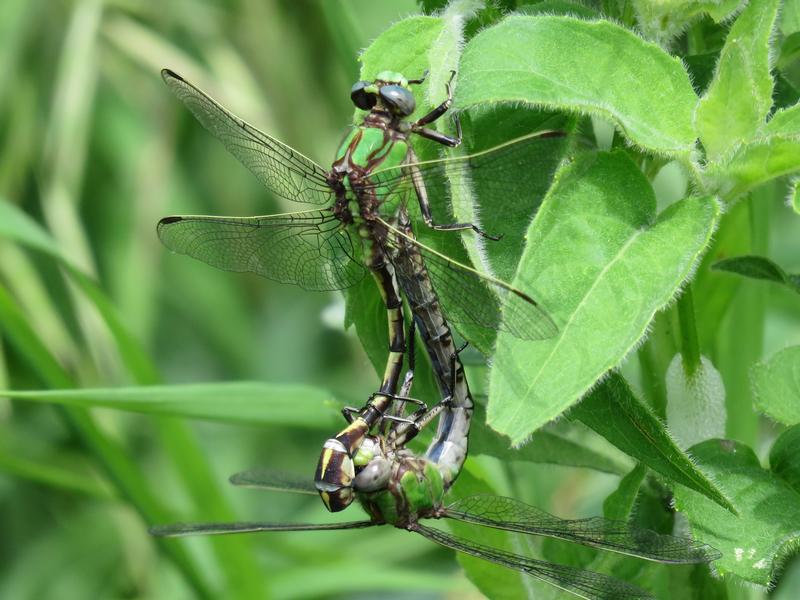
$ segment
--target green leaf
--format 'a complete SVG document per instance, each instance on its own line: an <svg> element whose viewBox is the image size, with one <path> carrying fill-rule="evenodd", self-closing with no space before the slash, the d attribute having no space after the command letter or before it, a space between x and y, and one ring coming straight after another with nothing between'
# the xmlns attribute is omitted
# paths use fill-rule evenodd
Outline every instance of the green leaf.
<svg viewBox="0 0 800 600"><path fill-rule="evenodd" d="M667 422L672 433L684 449L706 439L721 437L725 435L726 411L724 385L720 374L708 358L701 356L699 364L693 373L688 373L681 354L676 354L668 367L665 380L667 392Z"/></svg>
<svg viewBox="0 0 800 600"><path fill-rule="evenodd" d="M800 359L800 346L792 346L780 350L764 362L757 363L751 367L750 372L756 408L776 421L788 425L794 425L800 423Z"/></svg>
<svg viewBox="0 0 800 600"><path fill-rule="evenodd" d="M160 381L160 376L146 351L124 323L114 305L97 283L69 260L61 251L58 244L41 226L12 204L0 200L0 235L43 253L58 261L68 275L99 313L112 335L124 364L136 382L140 384L154 384ZM201 458L202 449L194 435L183 423L170 419L160 419L155 422L158 433L195 502L204 506L209 517L224 520L234 518L207 462ZM263 594L263 583L251 573L256 565L247 541L233 538L216 538L212 544L228 577L231 587L244 593ZM61 378L52 381L58 387L66 387L69 382ZM87 420L85 425L92 435L98 435L91 429L91 422ZM39 356L35 360L48 362L45 357ZM138 502L134 496L131 501Z"/></svg>
<svg viewBox="0 0 800 600"><path fill-rule="evenodd" d="M711 198L688 198L671 205L656 218L654 193L647 180L623 152L583 155L561 172L529 230L528 242L513 284L537 298L554 318L561 332L556 338L529 343L500 333L491 376L487 422L493 429L510 437L513 444L522 444L529 435L580 399L602 375L619 363L639 343L656 311L666 305L690 273L707 244L718 218L718 204Z"/></svg>
<svg viewBox="0 0 800 600"><path fill-rule="evenodd" d="M584 5L576 1L564 0L544 0L533 4L529 4L519 7L518 12L522 14L531 15L554 15L575 16L587 19L598 18L602 15L595 9Z"/></svg>
<svg viewBox="0 0 800 600"><path fill-rule="evenodd" d="M687 74L679 60L669 56L659 47L608 21L586 21L570 17L545 16L541 17L511 16L495 27L484 30L469 42L464 52L455 104L462 109L501 103L530 106L599 116L611 121L635 144L656 153L674 155L687 154L692 150L696 136L692 121L696 97Z"/></svg>
<svg viewBox="0 0 800 600"><path fill-rule="evenodd" d="M106 501L115 498L116 494L109 487L86 475L77 473L67 467L30 459L22 458L3 449L0 452L0 472L31 481L56 489L60 489L73 495L78 494Z"/></svg>
<svg viewBox="0 0 800 600"><path fill-rule="evenodd" d="M257 382L233 382L159 386L141 386L135 387L25 391L0 391L0 395L15 399L89 408L102 407L154 415L172 416L238 423L309 428L332 431L340 424L329 393L321 389L302 385L261 383Z"/></svg>
<svg viewBox="0 0 800 600"><path fill-rule="evenodd" d="M639 463L627 474L621 479L617 489L607 496L603 503L603 513L605 518L613 520L627 521L631 514L640 487L644 480L647 470L643 463Z"/></svg>
<svg viewBox="0 0 800 600"><path fill-rule="evenodd" d="M780 29L785 36L789 36L796 32L800 32L800 6L797 2L787 1L782 8L781 15Z"/></svg>
<svg viewBox="0 0 800 600"><path fill-rule="evenodd" d="M724 488L740 511L740 515L736 517L695 492L684 488L676 488L675 493L676 507L688 515L695 537L717 548L724 555L713 564L721 575L731 573L748 581L765 586L769 585L786 560L796 549L800 536L797 525L800 520L800 494L776 473L763 469L753 451L746 445L727 440L708 440L692 448L692 452L719 485Z"/></svg>
<svg viewBox="0 0 800 600"><path fill-rule="evenodd" d="M712 161L718 161L721 157L740 144L751 141L764 123L772 105L773 82L769 65L770 40L778 11L779 0L762 0L758 2L752 2L743 10L730 30L721 54L714 79L697 106L695 123L708 157Z"/></svg>
<svg viewBox="0 0 800 600"><path fill-rule="evenodd" d="M779 110L775 113L765 127L765 131L770 134L800 134L800 103L791 107Z"/></svg>
<svg viewBox="0 0 800 600"><path fill-rule="evenodd" d="M68 258L64 254L55 240L36 222L14 205L0 198L0 236L17 242L34 250L40 251L59 262L72 280L95 307L105 322L113 336L125 365L138 383L154 383L159 380L159 376L147 353L141 344L128 330L120 318L116 308L100 287Z"/></svg>
<svg viewBox="0 0 800 600"><path fill-rule="evenodd" d="M646 38L666 42L683 32L689 24L706 14L712 17L716 22L728 17L744 0L661 0L657 2L650 0L633 0L632 4L636 12L637 24Z"/></svg>
<svg viewBox="0 0 800 600"><path fill-rule="evenodd" d="M800 179L796 179L790 183L788 196L787 199L787 204L793 209L796 214L800 214Z"/></svg>
<svg viewBox="0 0 800 600"><path fill-rule="evenodd" d="M580 420L621 450L671 481L695 490L726 509L735 512L735 507L709 476L676 444L663 422L654 414L650 408L635 396L625 380L619 374L613 373L570 412L570 416Z"/></svg>
<svg viewBox="0 0 800 600"><path fill-rule="evenodd" d="M786 286L793 291L800 293L800 275L787 274L780 266L765 257L757 256L737 256L718 261L711 266L712 270L725 271L738 274L745 277L775 282Z"/></svg>
<svg viewBox="0 0 800 600"><path fill-rule="evenodd" d="M122 446L104 434L88 411L77 407L66 407L64 413L65 419L82 443L94 456L119 491L121 496L133 505L146 523L167 522L169 518L160 501L149 487L143 475ZM70 387L74 385L69 375L51 354L31 328L24 315L5 289L0 284L0 330L23 359L44 383L53 387ZM157 542L181 571L198 595L204 599L212 596L202 575L179 541L164 539Z"/></svg>
<svg viewBox="0 0 800 600"><path fill-rule="evenodd" d="M710 186L717 190L719 194L730 200L770 180L800 171L800 135L773 135L768 137L743 145L724 161L710 166L706 174Z"/></svg>
<svg viewBox="0 0 800 600"><path fill-rule="evenodd" d="M785 480L796 492L800 493L800 425L794 425L782 433L774 443L769 456L769 462L771 471Z"/></svg>
<svg viewBox="0 0 800 600"><path fill-rule="evenodd" d="M586 447L553 431L537 431L524 447L516 449L510 448L506 438L501 437L484 425L485 417L485 408L480 402L476 402L469 439L469 452L473 455L489 455L505 461L515 461L550 464L591 469L602 472L621 475L626 471L627 467L611 457Z"/></svg>

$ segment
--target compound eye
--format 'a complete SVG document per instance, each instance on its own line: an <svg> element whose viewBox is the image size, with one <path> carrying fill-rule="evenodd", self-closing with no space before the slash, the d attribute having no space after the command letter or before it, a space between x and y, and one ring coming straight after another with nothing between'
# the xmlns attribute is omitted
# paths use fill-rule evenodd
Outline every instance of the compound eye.
<svg viewBox="0 0 800 600"><path fill-rule="evenodd" d="M364 81L358 81L351 87L351 99L356 107L363 110L369 110L373 108L377 102L376 94L364 90L367 86L372 85L372 82Z"/></svg>
<svg viewBox="0 0 800 600"><path fill-rule="evenodd" d="M380 88L381 98L384 104L390 109L393 114L404 117L413 113L415 109L415 100L413 94L407 89L398 85L385 85Z"/></svg>

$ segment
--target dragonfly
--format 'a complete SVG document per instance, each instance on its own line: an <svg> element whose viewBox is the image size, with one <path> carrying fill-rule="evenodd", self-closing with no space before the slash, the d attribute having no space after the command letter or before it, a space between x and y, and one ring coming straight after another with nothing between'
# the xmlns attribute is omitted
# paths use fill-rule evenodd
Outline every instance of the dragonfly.
<svg viewBox="0 0 800 600"><path fill-rule="evenodd" d="M389 326L389 356L380 389L362 409L344 409L349 425L324 444L317 471L318 490L329 511L344 510L354 499L352 484L356 469L353 461L373 426L391 416L392 403L415 403L419 409L399 427L392 431L398 442L410 439L419 428L441 414L435 445L430 446L431 458L453 453L453 479L465 457L472 401L447 320L510 333L520 338L535 340L556 335L555 323L531 296L494 277L479 272L419 242L414 236L408 211L409 198L416 198L424 224L437 231L470 231L495 240L472 223L438 223L433 220L429 197L430 189L456 189L470 181L498 195L518 188L531 147L543 138L564 135L556 131L537 132L472 155L420 162L408 140L413 134L452 148L461 142L460 123L455 119L457 135L452 137L428 127L448 111L453 99L451 80L446 85L447 99L413 123L406 120L417 108L412 89L426 78L410 79L391 71L380 72L373 81L359 81L351 88L351 100L367 113L345 138L327 170L295 150L240 119L175 72L165 68L161 74L168 87L215 137L277 197L319 207L312 210L257 217L169 216L158 222L158 235L167 248L225 270L251 272L310 290L339 290L352 286L371 271L386 306ZM431 360L442 397L429 411L422 402L396 393L406 347L402 295L407 301ZM445 311L439 305L437 292L445 291L450 299Z"/></svg>
<svg viewBox="0 0 800 600"><path fill-rule="evenodd" d="M370 479L357 494L370 519L336 523L281 523L259 522L209 523L183 523L160 525L149 528L152 535L168 537L286 531L349 530L388 525L420 535L439 545L521 572L583 598L626 600L653 598L647 592L627 582L599 573L528 557L455 535L430 525L429 520L446 519L529 535L546 536L661 563L678 564L707 563L722 556L714 548L686 537L672 536L633 527L624 522L595 517L572 520L562 519L512 498L490 495L474 495L448 502L445 498L443 479L437 463L415 455L401 447L392 455L381 458L388 464L389 480L380 485L373 485ZM229 479L234 485L305 494L317 494L317 489L312 481L299 476L266 469L255 469L236 474Z"/></svg>

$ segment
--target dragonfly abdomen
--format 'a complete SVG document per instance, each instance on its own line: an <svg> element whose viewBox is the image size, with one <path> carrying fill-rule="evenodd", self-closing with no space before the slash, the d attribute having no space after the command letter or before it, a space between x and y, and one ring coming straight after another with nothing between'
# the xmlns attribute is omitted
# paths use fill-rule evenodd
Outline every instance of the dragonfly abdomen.
<svg viewBox="0 0 800 600"><path fill-rule="evenodd" d="M439 415L439 424L434 438L425 454L426 458L437 465L443 477L445 488L449 487L457 476L466 458L468 446L468 436L474 404L450 327L445 318L422 257L412 244L402 243L392 257L398 280L408 302L421 338L429 355L439 388L443 398L438 410L428 411L428 422ZM401 210L398 215L400 226L410 240L413 235L407 213Z"/></svg>

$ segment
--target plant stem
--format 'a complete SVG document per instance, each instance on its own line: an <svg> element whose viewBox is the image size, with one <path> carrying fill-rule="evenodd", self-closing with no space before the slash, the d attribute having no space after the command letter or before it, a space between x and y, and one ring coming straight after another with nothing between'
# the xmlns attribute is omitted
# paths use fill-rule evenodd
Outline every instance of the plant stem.
<svg viewBox="0 0 800 600"><path fill-rule="evenodd" d="M700 351L694 309L692 287L688 285L679 299L677 305L681 339L680 349L684 367L687 377L691 378L700 366Z"/></svg>

